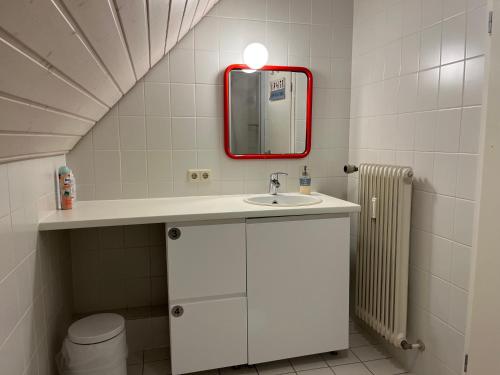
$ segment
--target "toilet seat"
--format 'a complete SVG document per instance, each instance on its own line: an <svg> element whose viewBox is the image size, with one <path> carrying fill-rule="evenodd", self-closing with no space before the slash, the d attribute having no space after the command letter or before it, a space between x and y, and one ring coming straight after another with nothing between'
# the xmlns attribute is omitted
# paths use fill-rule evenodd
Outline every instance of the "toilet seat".
<svg viewBox="0 0 500 375"><path fill-rule="evenodd" d="M123 317L117 314L107 313L100 314L95 314L79 320L73 323L68 330L68 338L73 344L87 345L100 343L112 339L121 333L125 327L125 321Z"/></svg>

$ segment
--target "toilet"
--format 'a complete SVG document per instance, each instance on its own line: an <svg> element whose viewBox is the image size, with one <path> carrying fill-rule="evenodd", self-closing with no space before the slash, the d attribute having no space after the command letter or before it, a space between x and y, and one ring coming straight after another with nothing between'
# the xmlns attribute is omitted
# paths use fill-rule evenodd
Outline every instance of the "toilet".
<svg viewBox="0 0 500 375"><path fill-rule="evenodd" d="M60 375L127 375L126 361L128 352L126 342L125 321L123 317L117 314L109 313L103 313L89 316L74 322L69 328L61 350L57 357L58 370Z"/></svg>

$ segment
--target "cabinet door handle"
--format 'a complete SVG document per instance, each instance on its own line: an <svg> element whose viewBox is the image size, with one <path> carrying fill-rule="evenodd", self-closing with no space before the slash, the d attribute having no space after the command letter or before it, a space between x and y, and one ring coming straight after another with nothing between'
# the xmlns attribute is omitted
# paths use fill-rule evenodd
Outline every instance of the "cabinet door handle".
<svg viewBox="0 0 500 375"><path fill-rule="evenodd" d="M173 317L179 317L183 315L184 311L183 307L179 305L176 305L172 307L171 312Z"/></svg>
<svg viewBox="0 0 500 375"><path fill-rule="evenodd" d="M176 240L180 238L181 234L181 230L178 228L170 228L168 232L168 237L172 240Z"/></svg>

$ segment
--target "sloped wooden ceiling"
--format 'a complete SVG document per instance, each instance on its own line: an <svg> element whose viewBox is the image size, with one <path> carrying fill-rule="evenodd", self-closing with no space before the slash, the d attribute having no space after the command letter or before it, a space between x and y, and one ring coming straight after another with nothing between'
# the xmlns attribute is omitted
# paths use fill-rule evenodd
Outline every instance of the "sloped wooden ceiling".
<svg viewBox="0 0 500 375"><path fill-rule="evenodd" d="M90 128L216 4L219 0L0 0L0 162L47 155L61 154L69 151Z"/></svg>

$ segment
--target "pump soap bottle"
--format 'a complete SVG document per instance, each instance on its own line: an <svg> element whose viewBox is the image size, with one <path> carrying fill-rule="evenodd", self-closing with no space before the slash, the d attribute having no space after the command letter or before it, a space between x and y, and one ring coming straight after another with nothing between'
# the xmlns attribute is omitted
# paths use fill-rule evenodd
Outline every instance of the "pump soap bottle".
<svg viewBox="0 0 500 375"><path fill-rule="evenodd" d="M301 194L310 195L311 193L311 178L309 173L307 170L307 166L303 166L301 176L299 179L300 186L299 191Z"/></svg>

